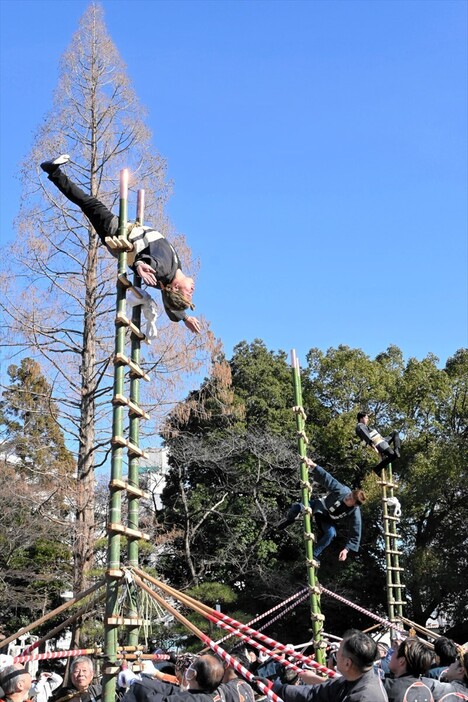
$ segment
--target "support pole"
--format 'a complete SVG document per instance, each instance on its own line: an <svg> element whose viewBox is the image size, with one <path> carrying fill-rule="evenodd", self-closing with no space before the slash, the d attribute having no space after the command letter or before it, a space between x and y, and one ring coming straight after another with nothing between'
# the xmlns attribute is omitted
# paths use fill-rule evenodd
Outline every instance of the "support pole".
<svg viewBox="0 0 468 702"><path fill-rule="evenodd" d="M139 526L139 496L128 494L128 524L129 528L137 530ZM128 481L131 486L139 488L139 476L140 456L131 454L129 458L128 467ZM135 414L130 414L129 427L129 437L132 444L139 447L139 416ZM131 336L131 361L139 367L141 360L141 339L135 335ZM140 376L131 375L130 388L130 400L139 407L140 401ZM143 225L144 221L145 190L138 190L136 219L139 226ZM131 586L128 591L129 601L129 617L136 619L138 615L137 606L137 593L135 587ZM131 539L128 543L128 562L130 566L138 566L138 541ZM133 646L138 645L138 626L129 629L127 633L127 644ZM139 329L141 328L141 305L133 306L132 323ZM140 287L142 282L140 276L135 272L133 282L136 287Z"/></svg>
<svg viewBox="0 0 468 702"><path fill-rule="evenodd" d="M303 408L300 369L299 362L294 348L291 352L291 362L295 401L295 412L299 454L301 458L300 478L301 486L301 500L306 509L303 516L304 528L304 538L306 558L308 582L310 594L310 606L314 646L317 662L325 664L325 650L326 644L322 639L323 622L324 618L321 613L320 600L320 590L317 582L313 549L313 541L314 537L311 522L311 517L309 505L311 494L309 479L308 467L305 460L307 456L306 452L308 440L305 431L305 412Z"/></svg>
<svg viewBox="0 0 468 702"><path fill-rule="evenodd" d="M118 599L119 581L122 576L120 569L121 535L108 529L108 549L106 579L105 640L104 651L103 702L115 702L115 671L117 659L117 641L118 625L109 622L115 620L118 613ZM123 446L114 440L123 439L123 405L114 403L113 411L111 474L111 484L122 479ZM125 238L127 223L128 170L124 168L120 173L119 237ZM109 524L121 524L121 490L111 487L109 510ZM114 366L114 397L124 394L125 367L119 364ZM118 282L116 294L116 310L118 316L126 314L126 288ZM125 327L117 323L115 338L115 355L124 355L125 347ZM127 252L120 250L118 258L118 276L126 276Z"/></svg>

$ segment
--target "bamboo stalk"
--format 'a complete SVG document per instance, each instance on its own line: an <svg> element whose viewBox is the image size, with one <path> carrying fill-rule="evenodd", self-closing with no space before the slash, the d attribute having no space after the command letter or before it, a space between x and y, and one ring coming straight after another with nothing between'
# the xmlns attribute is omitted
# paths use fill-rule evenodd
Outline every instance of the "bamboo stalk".
<svg viewBox="0 0 468 702"><path fill-rule="evenodd" d="M307 570L307 575L310 592L310 609L314 644L317 660L323 665L325 661L325 653L322 640L323 618L321 614L320 597L317 593L317 582L313 549L313 533L310 512L306 509L303 516L305 551ZM301 500L303 505L308 509L310 504L309 473L306 461L307 449L302 393L299 362L294 349L291 349L291 356L292 376L296 407L301 410L295 412L299 454L301 458L300 470L301 488Z"/></svg>

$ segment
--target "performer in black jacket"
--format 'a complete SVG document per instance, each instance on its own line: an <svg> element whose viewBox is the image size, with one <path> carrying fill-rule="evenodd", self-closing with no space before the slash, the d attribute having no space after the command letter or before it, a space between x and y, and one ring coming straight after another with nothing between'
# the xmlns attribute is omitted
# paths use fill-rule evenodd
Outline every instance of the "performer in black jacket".
<svg viewBox="0 0 468 702"><path fill-rule="evenodd" d="M200 322L195 317L187 316L186 309L194 309L192 298L195 286L193 279L182 272L180 260L174 248L161 233L148 226L134 226L128 236L128 240L133 246L133 250L127 256L128 263L146 284L161 290L164 307L170 320L176 322L182 321L192 332L199 333L201 329ZM112 214L103 203L96 198L85 193L63 173L59 167L69 161L69 155L62 155L52 161L46 161L41 164L42 170L46 172L50 181L73 203L77 205L88 218L102 242L106 245L105 238L117 236L119 223L118 217Z"/></svg>
<svg viewBox="0 0 468 702"><path fill-rule="evenodd" d="M369 422L369 418L367 412L361 411L357 413L357 419L358 423L355 430L358 437L380 455L383 459L373 469L379 477L381 470L391 463L400 458L401 441L398 431L393 431L388 438L382 437L376 429L372 429L368 426ZM393 443L393 449L389 445Z"/></svg>

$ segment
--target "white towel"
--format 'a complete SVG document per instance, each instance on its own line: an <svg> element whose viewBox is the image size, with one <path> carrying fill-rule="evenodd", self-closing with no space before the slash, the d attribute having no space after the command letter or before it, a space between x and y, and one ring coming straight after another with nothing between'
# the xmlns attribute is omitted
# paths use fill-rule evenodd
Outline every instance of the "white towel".
<svg viewBox="0 0 468 702"><path fill-rule="evenodd" d="M130 307L134 307L140 305L142 306L142 312L146 321L146 327L143 331L146 337L145 341L151 345L151 341L157 337L157 330L156 323L158 316L157 305L154 299L145 291L140 288L136 287L134 289L142 296L141 298L134 294L132 290L128 291L126 300Z"/></svg>

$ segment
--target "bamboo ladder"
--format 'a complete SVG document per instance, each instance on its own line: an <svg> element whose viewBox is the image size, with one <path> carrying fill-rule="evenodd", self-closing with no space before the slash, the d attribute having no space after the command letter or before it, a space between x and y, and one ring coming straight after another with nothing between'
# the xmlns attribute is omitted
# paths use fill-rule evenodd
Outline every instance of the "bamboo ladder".
<svg viewBox="0 0 468 702"><path fill-rule="evenodd" d="M387 470L382 469L380 483L382 490L383 524L385 543L386 570L387 604L388 619L392 622L397 622L403 615L403 608L406 603L403 597L403 590L406 586L401 583L401 575L404 570L400 565L399 557L403 554L398 547L399 536L397 529L399 518L389 512L388 499L394 497L394 489L396 486L393 480L392 465L388 464Z"/></svg>
<svg viewBox="0 0 468 702"><path fill-rule="evenodd" d="M304 529L304 538L308 579L308 585L310 593L310 605L314 647L317 662L323 665L325 661L325 653L326 643L322 638L324 616L321 612L320 597L320 590L316 574L317 562L314 558L313 551L314 536L311 524L311 510L309 506L310 497L312 492L312 487L309 481L309 469L305 460L307 447L309 441L305 431L305 421L307 417L302 404L302 393L299 363L294 348L291 352L291 362L295 401L293 409L296 417L296 423L299 454L301 458L300 478L301 494L301 501L306 508L303 515Z"/></svg>
<svg viewBox="0 0 468 702"><path fill-rule="evenodd" d="M118 254L118 268L116 288L115 349L114 360L113 412L109 514L107 527L108 547L106 578L106 595L103 694L103 702L114 702L117 671L118 631L121 626L127 629L127 644L137 647L139 627L146 622L138 616L135 587L131 584L126 587L126 607L125 616L120 616L119 603L119 593L124 573L122 569L121 537L125 536L128 542L127 561L130 566L138 566L138 539L149 540L149 536L138 529L139 499L149 497L139 486L139 460L146 456L139 446L139 421L150 417L140 406L140 380L148 381L149 377L140 366L140 345L145 336L141 331L141 306L134 306L131 319L126 314L126 293L131 290L136 297L141 297L135 286L141 285L141 280L135 273L133 285L127 277L127 251L133 249L127 238L128 183L128 169L123 169L120 174L119 237L106 238L106 244ZM143 224L144 206L144 191L139 189L137 203L137 224ZM127 524L122 523L122 495L127 497ZM125 450L128 458L128 478L123 477L123 454ZM124 413L127 409L129 419L128 438L124 435ZM130 350L126 352L127 332L130 332ZM125 380L129 381L129 397L125 393Z"/></svg>

